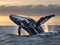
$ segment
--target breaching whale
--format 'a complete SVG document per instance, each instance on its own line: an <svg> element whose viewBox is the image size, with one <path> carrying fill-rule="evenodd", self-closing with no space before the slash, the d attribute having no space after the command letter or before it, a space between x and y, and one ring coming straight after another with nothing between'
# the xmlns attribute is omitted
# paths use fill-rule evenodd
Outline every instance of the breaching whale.
<svg viewBox="0 0 60 45"><path fill-rule="evenodd" d="M31 35L34 35L39 33L43 33L44 31L42 27L41 26L41 25L50 19L50 18L55 16L56 15L51 15L43 17L42 17L36 22L35 20L28 17L24 17L15 15L11 15L9 16L12 21L19 26L18 31L18 35L20 35L21 29L22 28L26 31Z"/></svg>

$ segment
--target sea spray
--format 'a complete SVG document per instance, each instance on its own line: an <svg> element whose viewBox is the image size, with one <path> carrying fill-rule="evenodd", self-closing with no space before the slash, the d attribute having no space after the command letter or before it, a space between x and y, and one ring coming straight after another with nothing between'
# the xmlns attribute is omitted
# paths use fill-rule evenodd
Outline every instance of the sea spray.
<svg viewBox="0 0 60 45"><path fill-rule="evenodd" d="M48 25L47 24L43 24L42 26L45 32L48 32Z"/></svg>

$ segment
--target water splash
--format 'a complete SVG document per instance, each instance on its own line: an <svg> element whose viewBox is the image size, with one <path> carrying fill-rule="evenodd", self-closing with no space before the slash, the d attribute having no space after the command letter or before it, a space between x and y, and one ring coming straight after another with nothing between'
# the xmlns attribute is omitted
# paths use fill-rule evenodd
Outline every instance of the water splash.
<svg viewBox="0 0 60 45"><path fill-rule="evenodd" d="M43 24L42 26L45 32L48 32L48 25L47 24Z"/></svg>

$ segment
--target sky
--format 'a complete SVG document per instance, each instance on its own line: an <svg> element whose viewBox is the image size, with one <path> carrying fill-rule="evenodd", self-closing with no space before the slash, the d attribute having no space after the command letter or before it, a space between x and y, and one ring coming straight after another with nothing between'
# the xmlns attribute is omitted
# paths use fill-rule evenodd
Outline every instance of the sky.
<svg viewBox="0 0 60 45"><path fill-rule="evenodd" d="M37 20L44 16L53 14L57 15L53 18L52 18L47 22L45 23L48 25L60 25L60 19L59 21L60 17L60 0L0 0L0 25L6 26L7 25L17 25L15 24L9 19L9 15L12 14L14 14L22 16L29 16L29 17L34 19Z"/></svg>
<svg viewBox="0 0 60 45"><path fill-rule="evenodd" d="M7 6L11 5L9 6L14 5L36 5L40 4L47 5L49 4L60 5L60 0L0 0L0 5L7 5L5 6L9 5Z"/></svg>

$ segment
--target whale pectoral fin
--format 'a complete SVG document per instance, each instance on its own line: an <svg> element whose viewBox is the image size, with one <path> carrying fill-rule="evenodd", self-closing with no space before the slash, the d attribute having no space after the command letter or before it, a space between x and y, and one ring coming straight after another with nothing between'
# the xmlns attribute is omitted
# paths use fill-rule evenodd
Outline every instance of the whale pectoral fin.
<svg viewBox="0 0 60 45"><path fill-rule="evenodd" d="M40 33L44 32L43 28L40 26L43 24L51 18L55 16L56 15L50 15L48 16L42 17L37 21L36 26L37 31Z"/></svg>
<svg viewBox="0 0 60 45"><path fill-rule="evenodd" d="M18 34L20 37L21 33L21 26L19 26L18 30Z"/></svg>
<svg viewBox="0 0 60 45"><path fill-rule="evenodd" d="M49 20L51 18L55 16L56 15L50 15L48 16L42 17L36 22L41 25L42 24Z"/></svg>

